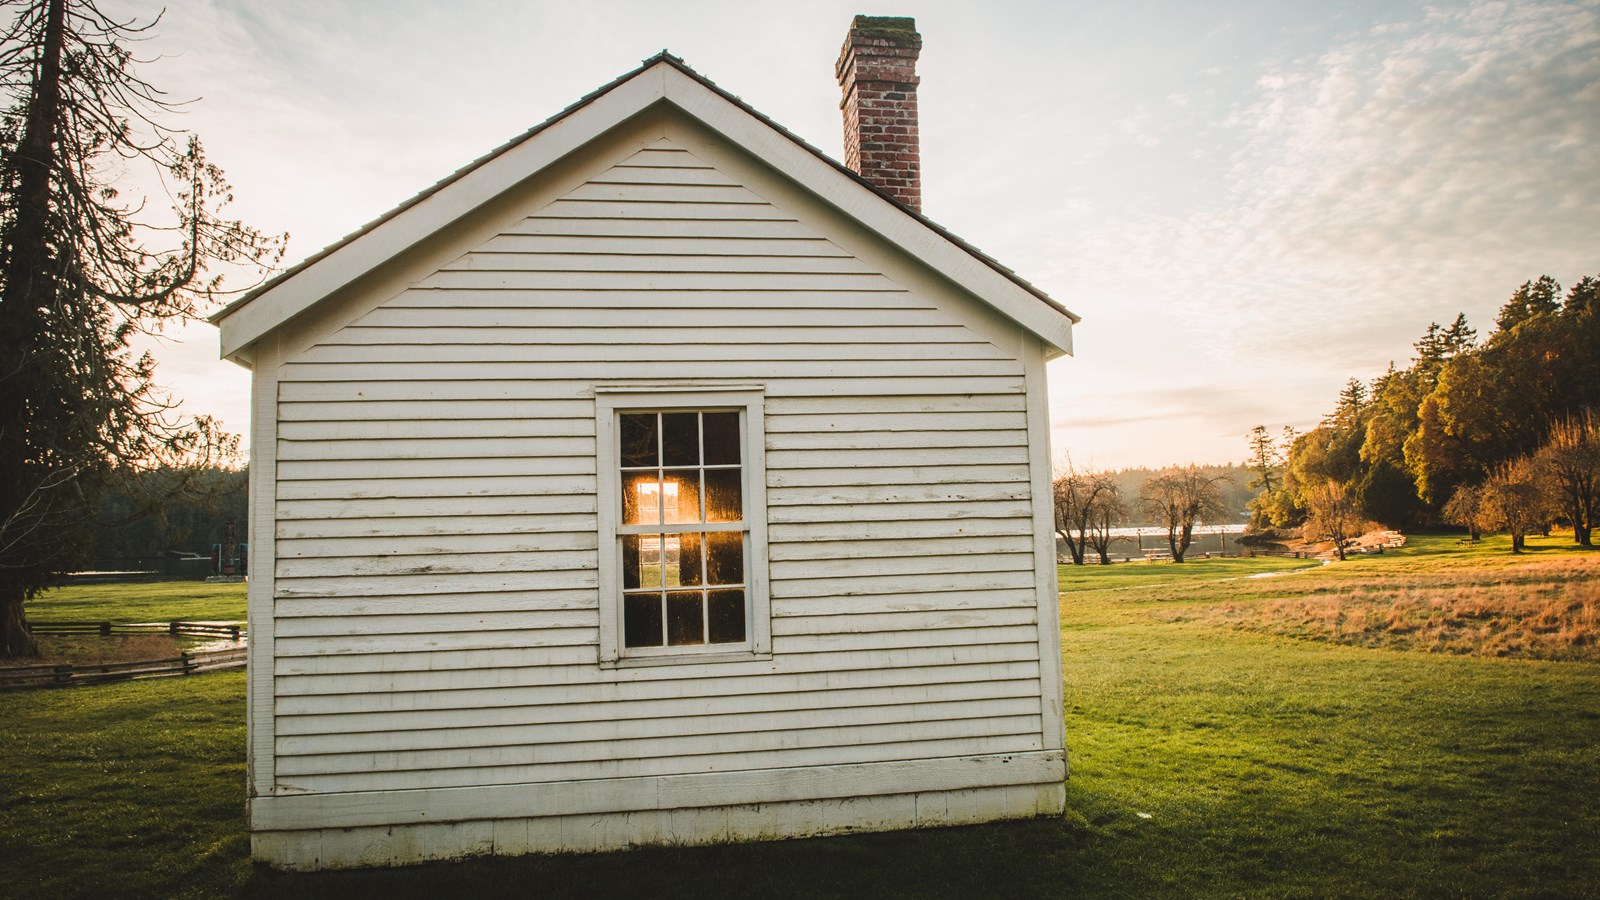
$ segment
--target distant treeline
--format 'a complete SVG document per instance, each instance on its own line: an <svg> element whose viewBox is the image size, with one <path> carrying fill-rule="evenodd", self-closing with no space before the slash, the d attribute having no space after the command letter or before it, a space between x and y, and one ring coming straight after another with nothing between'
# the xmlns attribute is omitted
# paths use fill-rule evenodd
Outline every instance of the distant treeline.
<svg viewBox="0 0 1600 900"><path fill-rule="evenodd" d="M1584 543L1592 517L1584 505L1586 459L1594 459L1595 410L1600 410L1600 277L1585 277L1564 294L1555 280L1544 276L1519 286L1498 314L1493 332L1480 343L1463 314L1448 325L1430 324L1414 346L1415 355L1403 369L1393 365L1373 381L1349 380L1331 411L1310 432L1273 434L1261 425L1249 436L1251 483L1259 494L1251 502L1253 526L1298 527L1327 513L1359 516L1395 528L1451 521L1471 527L1521 528L1506 521L1525 516L1571 525ZM1536 503L1538 508L1515 513L1509 506Z"/></svg>
<svg viewBox="0 0 1600 900"><path fill-rule="evenodd" d="M1206 524L1243 523L1249 520L1248 505L1258 492L1248 486L1253 476L1248 466L1231 464L1223 465L1195 465L1194 469L1206 480L1215 483L1225 512L1223 517L1211 516ZM1137 502L1147 482L1165 470L1146 467L1139 467L1109 471L1104 473L1116 486L1121 497L1127 499L1129 507L1125 516L1113 525L1161 524L1154 521L1149 511L1142 508Z"/></svg>
<svg viewBox="0 0 1600 900"><path fill-rule="evenodd" d="M228 522L235 522L237 541L246 542L248 502L246 469L207 468L179 472L168 470L139 472L122 479L101 497L98 520L93 527L93 554L98 566L139 562L151 567L169 550L208 554L212 545L221 542Z"/></svg>

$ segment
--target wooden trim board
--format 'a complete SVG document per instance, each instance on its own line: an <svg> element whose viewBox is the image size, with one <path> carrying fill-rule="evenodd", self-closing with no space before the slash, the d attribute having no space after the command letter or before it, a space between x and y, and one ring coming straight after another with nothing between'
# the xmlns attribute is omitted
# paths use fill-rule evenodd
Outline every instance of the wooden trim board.
<svg viewBox="0 0 1600 900"><path fill-rule="evenodd" d="M517 818L671 810L971 789L982 787L1059 783L1065 778L1064 755L1060 750L1026 753L732 772L386 792L299 794L255 797L250 804L250 826L256 832Z"/></svg>

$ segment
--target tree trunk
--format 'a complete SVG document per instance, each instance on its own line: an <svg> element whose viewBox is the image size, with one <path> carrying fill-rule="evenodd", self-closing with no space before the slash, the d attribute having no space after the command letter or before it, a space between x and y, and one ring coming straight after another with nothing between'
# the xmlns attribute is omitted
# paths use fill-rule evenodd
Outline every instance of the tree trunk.
<svg viewBox="0 0 1600 900"><path fill-rule="evenodd" d="M10 658L36 656L38 652L36 644L25 619L23 596L20 588L10 585L0 587L0 635L0 658Z"/></svg>
<svg viewBox="0 0 1600 900"><path fill-rule="evenodd" d="M26 557L32 542L3 533L7 522L17 527L16 515L29 500L29 489L22 476L35 452L25 434L30 416L28 386L39 379L31 370L39 364L34 347L45 331L39 309L55 305L58 287L49 226L51 176L55 166L57 124L60 114L65 0L50 0L25 123L13 155L4 161L15 186L13 218L1 238L6 252L0 287L0 357L6 360L7 372L0 385L0 455L0 515L0 546L22 547L21 558L0 558L0 571L25 572L36 567L37 561ZM0 580L0 656L36 655L36 647L25 620L24 599L28 592L24 574Z"/></svg>
<svg viewBox="0 0 1600 900"><path fill-rule="evenodd" d="M1084 561L1083 557L1084 553L1082 546L1075 540L1070 530L1064 532L1064 537L1073 565L1083 565Z"/></svg>
<svg viewBox="0 0 1600 900"><path fill-rule="evenodd" d="M1192 545L1192 526L1184 526L1177 532L1169 530L1169 543L1175 563L1182 563L1187 550Z"/></svg>

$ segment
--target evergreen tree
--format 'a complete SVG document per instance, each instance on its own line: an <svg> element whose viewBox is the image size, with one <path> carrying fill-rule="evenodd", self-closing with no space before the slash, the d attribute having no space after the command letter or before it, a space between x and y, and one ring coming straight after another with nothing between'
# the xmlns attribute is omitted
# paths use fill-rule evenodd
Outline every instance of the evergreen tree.
<svg viewBox="0 0 1600 900"><path fill-rule="evenodd" d="M84 559L97 496L123 467L180 466L226 447L208 420L180 421L152 384L153 360L132 355L128 343L135 335L193 315L221 289L219 269L276 262L283 244L221 214L231 199L227 183L193 136L184 141L157 121L169 108L160 92L134 72L134 59L124 45L149 28L108 17L90 0L24 0L5 5L13 15L0 50L0 348L0 643L0 656L28 655L33 649L24 614L24 602ZM170 220L145 220L146 204L122 200L111 177L131 164L150 164L173 189ZM174 246L153 246L147 242L171 235Z"/></svg>
<svg viewBox="0 0 1600 900"><path fill-rule="evenodd" d="M1525 282L1518 288L1500 311L1496 322L1497 336L1507 334L1520 325L1537 317L1557 312L1560 308L1560 285L1548 276L1541 275L1538 279Z"/></svg>

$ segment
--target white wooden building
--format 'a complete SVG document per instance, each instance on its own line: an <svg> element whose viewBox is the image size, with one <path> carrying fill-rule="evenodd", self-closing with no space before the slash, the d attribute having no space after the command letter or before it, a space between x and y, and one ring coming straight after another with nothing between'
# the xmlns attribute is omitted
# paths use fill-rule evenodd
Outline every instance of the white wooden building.
<svg viewBox="0 0 1600 900"><path fill-rule="evenodd" d="M915 212L904 169L873 171L868 138L849 172L664 53L219 313L223 356L253 369L249 711L249 817L255 857L292 869L390 863L473 854L589 849L962 823L1060 812L1065 766L1044 363L1070 349L1071 313ZM850 121L876 52L905 67L907 40L857 27L840 63Z"/></svg>

